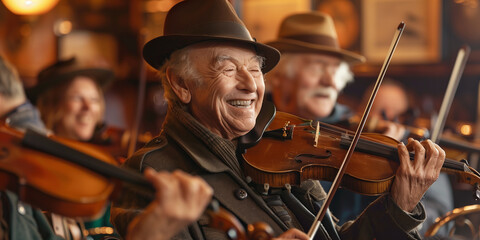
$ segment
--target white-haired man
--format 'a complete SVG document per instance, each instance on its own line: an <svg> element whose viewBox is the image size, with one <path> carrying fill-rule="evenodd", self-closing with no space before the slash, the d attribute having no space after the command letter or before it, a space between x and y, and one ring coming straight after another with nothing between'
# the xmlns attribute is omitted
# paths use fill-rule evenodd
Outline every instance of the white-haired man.
<svg viewBox="0 0 480 240"><path fill-rule="evenodd" d="M364 57L356 53L340 48L333 22L330 16L319 12L308 12L295 14L288 16L282 21L277 39L266 44L276 48L282 53L282 57L277 67L272 70L267 77L267 87L271 98L278 110L290 113L308 119L318 120L331 124L347 124L354 113L346 106L336 102L339 94L349 82L353 81L353 74L350 69L352 65L366 61ZM400 140L405 133L405 129L391 122L386 131L390 136Z"/></svg>

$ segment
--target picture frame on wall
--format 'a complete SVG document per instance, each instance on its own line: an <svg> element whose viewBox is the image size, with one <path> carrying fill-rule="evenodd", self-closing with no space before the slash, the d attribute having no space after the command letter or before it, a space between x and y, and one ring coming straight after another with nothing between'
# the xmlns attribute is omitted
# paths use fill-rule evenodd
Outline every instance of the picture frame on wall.
<svg viewBox="0 0 480 240"><path fill-rule="evenodd" d="M397 27L401 22L405 22L405 28L392 60L392 63L434 63L441 60L441 45L442 13L441 0L364 0L362 3L362 54L366 57L368 62L380 63L384 60L389 48Z"/></svg>
<svg viewBox="0 0 480 240"><path fill-rule="evenodd" d="M340 48L360 53L360 31L361 33L360 18L361 0L314 0L314 5L312 6L315 11L321 12L327 14L332 17L334 23L338 38Z"/></svg>
<svg viewBox="0 0 480 240"><path fill-rule="evenodd" d="M311 4L311 0L290 0L286 1L270 0L241 0L241 17L247 28L256 40L263 43L276 39L282 20L289 15L301 12L307 12L312 10Z"/></svg>
<svg viewBox="0 0 480 240"><path fill-rule="evenodd" d="M58 57L61 59L67 59L73 57L75 57L78 61L114 69L117 67L119 56L117 39L114 35L106 33L101 33L84 30L75 30L67 34L58 37Z"/></svg>

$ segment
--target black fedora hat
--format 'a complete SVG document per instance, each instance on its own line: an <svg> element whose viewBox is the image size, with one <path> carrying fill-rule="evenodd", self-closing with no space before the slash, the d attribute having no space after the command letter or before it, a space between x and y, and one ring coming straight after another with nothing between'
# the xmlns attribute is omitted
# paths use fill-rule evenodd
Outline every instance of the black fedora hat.
<svg viewBox="0 0 480 240"><path fill-rule="evenodd" d="M70 80L77 76L88 76L95 80L100 87L104 88L110 84L114 78L114 72L106 68L92 67L89 63L79 61L74 57L64 60L60 60L51 65L48 66L39 72L37 76L37 83L35 86L26 89L27 96L31 102L35 104L39 96L46 91L62 83Z"/></svg>
<svg viewBox="0 0 480 240"><path fill-rule="evenodd" d="M236 14L234 9L227 0L186 0L175 5L167 14L164 26L164 35L153 39L146 43L143 49L143 58L153 67L158 69L170 55L174 51L199 42L208 41L225 41L249 44L255 47L257 54L266 58L263 72L267 72L273 68L278 62L281 54L274 48L267 45L256 42L251 36L246 27Z"/></svg>

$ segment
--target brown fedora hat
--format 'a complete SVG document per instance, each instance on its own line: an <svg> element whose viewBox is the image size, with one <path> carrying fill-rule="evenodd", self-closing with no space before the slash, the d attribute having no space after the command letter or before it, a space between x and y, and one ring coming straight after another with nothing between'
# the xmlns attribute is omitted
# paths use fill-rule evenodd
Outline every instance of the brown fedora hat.
<svg viewBox="0 0 480 240"><path fill-rule="evenodd" d="M48 66L39 72L37 76L37 83L35 86L26 89L27 96L31 102L35 104L39 96L46 91L62 83L70 80L77 76L88 76L95 80L100 87L104 88L110 84L114 78L114 72L108 69L93 67L87 63L78 61L77 61L75 57L64 60L60 60L51 65Z"/></svg>
<svg viewBox="0 0 480 240"><path fill-rule="evenodd" d="M235 42L249 44L255 47L257 54L266 58L263 72L267 72L273 68L278 62L281 54L275 49L267 45L256 42L251 36L246 27L236 14L234 9L227 0L186 0L175 5L167 14L164 26L164 35L153 39L146 43L143 49L143 58L153 67L158 69L170 55L174 51L199 42L208 41L222 41Z"/></svg>
<svg viewBox="0 0 480 240"><path fill-rule="evenodd" d="M365 57L350 51L344 50L339 47L338 39L332 18L329 15L318 12L309 12L307 13L303 13L291 15L287 17L282 21L278 35L278 38L274 41L268 42L267 44L279 50L283 53L291 52L312 53L325 53L337 56L349 63L357 63L365 61Z"/></svg>

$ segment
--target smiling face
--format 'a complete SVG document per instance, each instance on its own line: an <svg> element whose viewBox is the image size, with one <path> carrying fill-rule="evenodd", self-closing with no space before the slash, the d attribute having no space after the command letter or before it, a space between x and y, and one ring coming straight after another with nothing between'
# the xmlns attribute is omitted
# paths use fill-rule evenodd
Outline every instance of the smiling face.
<svg viewBox="0 0 480 240"><path fill-rule="evenodd" d="M93 135L95 127L102 119L103 111L103 97L101 94L100 89L93 79L87 77L79 76L72 80L72 81L66 89L60 109L62 114L58 123L54 128L55 134L60 136L82 141L88 141Z"/></svg>
<svg viewBox="0 0 480 240"><path fill-rule="evenodd" d="M169 74L167 68L167 74L173 90L183 103L187 104L192 115L203 125L214 133L227 139L232 139L244 135L254 127L257 116L261 108L265 89L263 74L261 70L262 59L256 55L255 51L242 45L218 43L201 43L193 46L189 52L190 60L199 76L198 81L190 79L184 81L174 74Z"/></svg>
<svg viewBox="0 0 480 240"><path fill-rule="evenodd" d="M288 69L283 70L274 71L268 80L271 81L273 99L278 110L287 112L309 119L318 119L326 117L330 115L335 105L339 91L343 88L346 83L346 78L338 76L338 69L342 66L341 61L338 57L322 54L293 53L284 59L285 63L281 63L276 68L283 67Z"/></svg>

